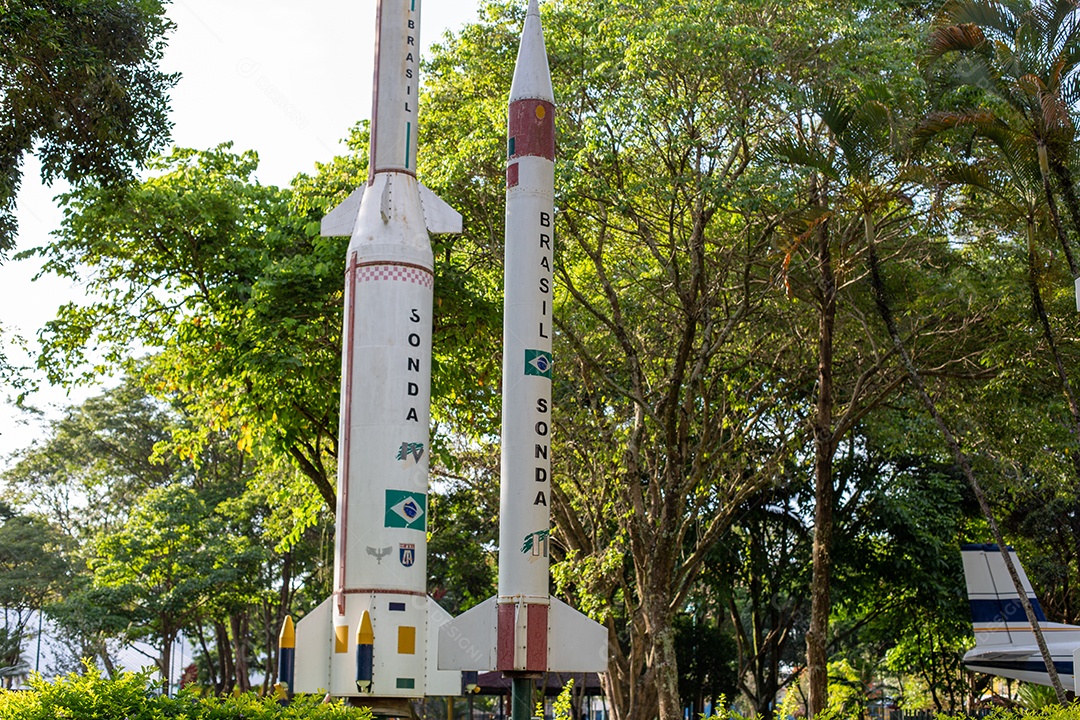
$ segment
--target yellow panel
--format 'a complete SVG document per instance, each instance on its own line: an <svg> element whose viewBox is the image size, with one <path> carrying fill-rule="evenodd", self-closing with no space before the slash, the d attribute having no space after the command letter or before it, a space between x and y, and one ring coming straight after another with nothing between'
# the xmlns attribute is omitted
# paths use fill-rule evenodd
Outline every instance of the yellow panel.
<svg viewBox="0 0 1080 720"><path fill-rule="evenodd" d="M335 653L347 653L349 648L349 628L345 625L335 626Z"/></svg>
<svg viewBox="0 0 1080 720"><path fill-rule="evenodd" d="M369 645L374 643L374 637L372 624L369 612L364 610L361 617L361 621L358 627L357 640L358 645L368 644Z"/></svg>
<svg viewBox="0 0 1080 720"><path fill-rule="evenodd" d="M415 654L416 634L416 628L412 626L399 626L398 631L398 654Z"/></svg>

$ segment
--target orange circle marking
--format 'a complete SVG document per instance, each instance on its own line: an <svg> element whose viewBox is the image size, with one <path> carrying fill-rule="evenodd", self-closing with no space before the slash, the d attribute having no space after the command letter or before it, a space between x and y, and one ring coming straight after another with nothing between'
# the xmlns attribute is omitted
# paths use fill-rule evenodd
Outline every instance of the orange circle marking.
<svg viewBox="0 0 1080 720"><path fill-rule="evenodd" d="M545 108L541 105L538 104L535 111L536 117L539 119L543 119L546 113Z"/></svg>

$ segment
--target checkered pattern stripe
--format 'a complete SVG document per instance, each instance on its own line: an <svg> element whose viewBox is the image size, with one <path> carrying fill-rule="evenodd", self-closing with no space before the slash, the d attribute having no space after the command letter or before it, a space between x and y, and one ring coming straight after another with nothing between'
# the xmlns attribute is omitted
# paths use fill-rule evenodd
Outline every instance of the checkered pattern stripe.
<svg viewBox="0 0 1080 720"><path fill-rule="evenodd" d="M357 268L357 282L378 281L400 281L420 285L429 289L433 289L433 274L421 268L413 266L392 264L372 264L370 265L363 265Z"/></svg>

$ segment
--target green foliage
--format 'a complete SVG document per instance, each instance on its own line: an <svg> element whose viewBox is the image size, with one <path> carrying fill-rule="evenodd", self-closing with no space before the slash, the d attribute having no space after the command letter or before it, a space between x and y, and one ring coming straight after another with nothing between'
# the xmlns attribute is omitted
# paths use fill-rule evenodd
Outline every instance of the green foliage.
<svg viewBox="0 0 1080 720"><path fill-rule="evenodd" d="M861 708L873 657L924 685L931 703L954 708L963 694L959 654L968 638L955 551L970 505L896 370L896 357L881 336L865 280L866 248L874 242L889 264L888 286L919 364L933 369L934 391L1001 479L1036 490L1000 497L1026 515L1011 525L1016 535L1038 535L1076 507L1066 488L1075 476L1069 445L1068 410L1052 371L1041 365L1021 281L1026 257L1015 241L1018 219L1030 219L1041 243L1050 235L1030 129L1032 92L1053 89L1043 109L1072 111L1066 85L1038 74L1041 89L1015 78L974 91L977 63L997 72L1027 58L1003 36L953 65L944 104L919 132L956 143L947 163L926 143L923 173L908 164L908 122L920 112L925 81L914 60L924 38L927 3L833 0L811 3L717 0L694 4L632 0L610 5L551 0L542 7L554 83L559 95L555 415L551 551L556 589L612 629L610 698L620 717L678 716L679 695L735 693L724 656L738 655L739 690L764 717L801 656L811 533L806 478L811 475L819 302L838 292L833 384L837 421L827 432L837 503L833 627L835 716ZM53 521L84 542L93 574L53 610L55 617L92 619L102 636L167 635L182 626L225 649L251 635L243 624L258 614L264 635L285 607L306 608L326 595L336 459L343 238L320 238L319 219L366 177L367 126L351 130L347 151L281 189L258 184L253 152L177 150L155 161L147 179L127 187L82 185L67 196L64 226L43 255L47 271L86 282L88 301L67 306L43 334L42 364L56 381L93 380L103 369L130 368L139 380L71 413L12 473L18 499L42 511L63 487L88 492L85 517L60 503ZM494 581L506 98L524 9L521 2L483 2L480 21L447 36L425 63L420 178L464 214L463 235L432 238L436 262L429 588L452 611L489 596ZM1067 279L1047 250L1036 266L1069 368L1078 367ZM1052 565L1079 561L1046 553L1034 572L1053 582ZM927 178L966 186L936 195L919 182ZM836 285L822 284L821 262L836 264ZM1080 601L1063 597L1055 605L1075 614ZM253 639L271 665L271 639ZM1075 547L1061 522L1056 546ZM140 382L168 405L138 394ZM132 346L154 354L134 364ZM831 256L810 251L817 236ZM987 105L964 114L972 97Z"/></svg>
<svg viewBox="0 0 1080 720"><path fill-rule="evenodd" d="M676 635L675 643L679 669L679 693L685 706L702 709L705 700L734 696L737 691L737 652L735 640L721 629L718 623L688 614L681 614L676 617L675 625Z"/></svg>
<svg viewBox="0 0 1080 720"><path fill-rule="evenodd" d="M30 675L30 690L20 692L0 691L0 720L53 720L60 717L69 720L156 720L166 718L181 720L273 720L277 719L332 720L371 720L370 709L347 708L339 702L324 704L321 697L299 696L284 708L272 697L260 698L250 693L224 698L203 698L183 692L175 698L160 695L161 688L145 673L120 673L113 679L104 678L94 665L87 664L83 674L71 674L48 683L38 674Z"/></svg>
<svg viewBox="0 0 1080 720"><path fill-rule="evenodd" d="M1045 685L1040 685L1032 683L1021 683L1016 693L1024 709L1031 711L1042 711L1053 708L1058 705L1056 693L1052 687Z"/></svg>
<svg viewBox="0 0 1080 720"><path fill-rule="evenodd" d="M13 214L24 155L33 152L42 162L42 178L46 183L62 177L72 183L91 180L112 185L125 183L132 178L132 170L168 140L172 125L168 118L168 92L180 76L161 73L157 68L165 47L165 36L174 26L165 16L165 2L158 0L7 0L0 11L0 111L0 261L13 246L16 227Z"/></svg>
<svg viewBox="0 0 1080 720"><path fill-rule="evenodd" d="M88 541L99 532L123 523L129 510L145 491L189 477L187 469L173 457L155 458L155 446L167 439L174 417L167 405L151 397L132 378L125 378L118 386L90 398L79 406L69 408L59 419L51 422L45 436L14 455L14 466L4 473L7 494L13 502L48 517L72 540L79 543Z"/></svg>
<svg viewBox="0 0 1080 720"><path fill-rule="evenodd" d="M721 695L715 698L714 706L712 714L708 715L702 715L700 720L746 720L748 717L740 713L730 705L726 696ZM786 717L782 714L781 717Z"/></svg>
<svg viewBox="0 0 1080 720"><path fill-rule="evenodd" d="M201 452L224 429L238 429L240 449L249 451L258 443L291 457L333 508L332 461L336 444L337 395L339 364L342 240L318 237L318 211L308 208L303 195L293 207L291 192L259 185L252 177L258 162L254 152L234 153L225 145L203 153L179 148L152 163L153 177L130 188L82 187L66 196L65 227L54 244L34 251L46 257L45 271L72 278L89 271L88 290L96 299L88 304L68 303L42 333L43 349L38 361L54 381L80 379L87 382L108 369L125 368L143 375L143 381L157 396L182 396L190 414L200 419L173 435L172 454L198 462ZM133 343L157 352L149 363L134 369L128 354Z"/></svg>
<svg viewBox="0 0 1080 720"><path fill-rule="evenodd" d="M856 720L863 717L866 713L868 679L851 662L845 659L828 663L829 684L828 705L823 714L829 720Z"/></svg>
<svg viewBox="0 0 1080 720"><path fill-rule="evenodd" d="M46 602L56 597L70 580L69 556L71 544L68 538L39 516L18 514L6 504L0 503L0 607L13 611L41 608Z"/></svg>
<svg viewBox="0 0 1080 720"><path fill-rule="evenodd" d="M61 552L49 553L26 568L34 582L55 585L44 610L65 635L68 660L94 656L111 669L109 644L148 638L163 653L159 661L166 667L167 638L179 630L205 641L209 632L217 657L196 656L205 683L225 692L236 682L243 688L257 669L272 683L276 637L283 615L295 599L300 612L327 595L316 560L324 530L300 534L279 552L273 550L293 528L290 502L271 509L270 502L297 484L275 474L271 463L259 475L238 446L236 430L202 431L205 439L196 458L178 457L175 447L198 420L182 406L171 406L149 397L130 377L120 385L69 410L45 438L17 458L17 464L4 475L10 495L56 525L54 531L42 522L31 540L51 546L58 536ZM17 565L12 567L11 588L29 603L37 596L32 587L19 584ZM13 531L9 548L31 558L28 548L18 545ZM293 583L305 586L298 594ZM7 602L15 612L19 603Z"/></svg>
<svg viewBox="0 0 1080 720"><path fill-rule="evenodd" d="M996 708L989 714L984 716L985 720L1073 720L1080 715L1080 705L1075 702L1066 706L1055 703L1047 705L1035 710L1025 709L1018 709Z"/></svg>
<svg viewBox="0 0 1080 720"><path fill-rule="evenodd" d="M0 606L4 609L0 637L0 677L9 683L11 678L25 673L28 667L22 657L22 645L33 632L27 627L32 618L50 603L56 601L73 583L71 548L72 544L68 538L41 516L20 514L5 503L0 502Z"/></svg>
<svg viewBox="0 0 1080 720"><path fill-rule="evenodd" d="M456 615L495 594L497 577L494 549L498 542L497 483L468 484L457 482L429 494L431 520L429 527L428 554L428 591L451 615Z"/></svg>
<svg viewBox="0 0 1080 720"><path fill-rule="evenodd" d="M572 701L573 696L574 678L570 678L565 684L553 704L553 720L574 720ZM537 716L543 717L544 715L542 704L539 704Z"/></svg>

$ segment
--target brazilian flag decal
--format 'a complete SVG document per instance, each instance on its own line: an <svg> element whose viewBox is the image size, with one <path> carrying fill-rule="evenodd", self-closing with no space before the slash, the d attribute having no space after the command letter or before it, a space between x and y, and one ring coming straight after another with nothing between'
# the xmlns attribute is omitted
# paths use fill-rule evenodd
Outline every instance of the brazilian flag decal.
<svg viewBox="0 0 1080 720"><path fill-rule="evenodd" d="M533 350L525 349L525 376L539 376L551 379L552 375L552 358L551 353L539 350Z"/></svg>
<svg viewBox="0 0 1080 720"><path fill-rule="evenodd" d="M426 496L422 493L394 490L386 490L385 520L384 525L388 528L405 528L423 531L426 529Z"/></svg>

